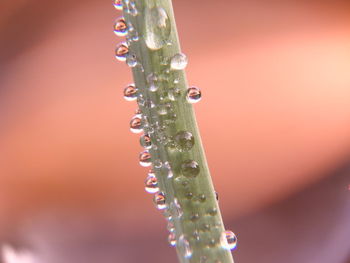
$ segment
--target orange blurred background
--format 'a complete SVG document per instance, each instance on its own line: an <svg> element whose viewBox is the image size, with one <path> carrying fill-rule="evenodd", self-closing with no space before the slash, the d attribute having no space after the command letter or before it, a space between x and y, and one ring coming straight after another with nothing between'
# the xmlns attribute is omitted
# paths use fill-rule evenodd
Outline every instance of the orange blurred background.
<svg viewBox="0 0 350 263"><path fill-rule="evenodd" d="M187 70L189 82L201 88L204 98L195 107L204 144L226 226L238 234L239 246L234 253L235 263L292 263L296 262L350 263L350 91L350 5L349 1L235 0L208 1L204 0L173 1L183 51L190 58ZM130 68L114 60L114 47L119 41L112 32L113 21L121 14L107 1L87 1L1 0L0 23L0 243L19 251L29 251L31 259L17 262L51 263L72 262L98 263L121 262L176 262L175 250L167 246L165 222L153 206L150 196L143 189L146 170L138 165L137 159L140 149L137 136L130 134L128 124L137 104L124 101L121 94L124 86L132 81Z"/></svg>

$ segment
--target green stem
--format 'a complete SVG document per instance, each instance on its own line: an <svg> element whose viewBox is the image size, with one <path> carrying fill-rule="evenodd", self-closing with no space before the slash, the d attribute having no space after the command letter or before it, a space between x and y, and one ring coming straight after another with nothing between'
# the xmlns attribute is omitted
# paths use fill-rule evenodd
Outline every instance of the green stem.
<svg viewBox="0 0 350 263"><path fill-rule="evenodd" d="M171 66L171 59L174 55L181 54L171 0L123 0L124 18L128 26L128 41L129 51L127 55L127 63L131 66L136 87L138 104L142 115L143 132L150 137L152 146L149 150L153 167L158 183L160 193L165 196L165 205L162 195L156 194L158 208L162 210L169 224L170 234L171 244L175 243L180 262L221 263L233 263L232 255L223 238L224 228L221 216L198 130L192 105L187 101L187 94L188 86L184 70L180 69L185 65L179 61L180 67Z"/></svg>

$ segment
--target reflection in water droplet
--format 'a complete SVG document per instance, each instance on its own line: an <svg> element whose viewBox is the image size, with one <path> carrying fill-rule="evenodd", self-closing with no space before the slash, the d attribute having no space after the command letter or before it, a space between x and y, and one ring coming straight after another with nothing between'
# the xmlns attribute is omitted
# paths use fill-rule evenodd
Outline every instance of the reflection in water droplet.
<svg viewBox="0 0 350 263"><path fill-rule="evenodd" d="M127 25L124 18L122 17L121 17L117 19L114 25L114 33L118 36L123 36L127 35L128 31L127 29Z"/></svg>
<svg viewBox="0 0 350 263"><path fill-rule="evenodd" d="M176 244L176 237L175 233L171 232L173 233L169 233L168 237L168 241L171 246L175 246Z"/></svg>
<svg viewBox="0 0 350 263"><path fill-rule="evenodd" d="M124 99L128 101L133 101L137 99L137 89L134 84L129 84L129 85L125 87L123 94L124 94Z"/></svg>
<svg viewBox="0 0 350 263"><path fill-rule="evenodd" d="M142 125L141 118L138 116L136 116L132 118L130 122L130 130L134 133L141 133L142 131Z"/></svg>
<svg viewBox="0 0 350 263"><path fill-rule="evenodd" d="M146 192L151 193L155 193L159 191L158 183L157 178L153 175L148 175L148 177L146 179L145 184L145 188Z"/></svg>
<svg viewBox="0 0 350 263"><path fill-rule="evenodd" d="M117 47L115 51L115 54L116 58L120 61L126 61L126 57L128 53L129 49L128 50L128 46L125 42L121 42L123 43L120 43Z"/></svg>
<svg viewBox="0 0 350 263"><path fill-rule="evenodd" d="M221 235L220 242L222 247L226 249L231 250L235 249L237 246L237 238L235 234L231 231L224 231Z"/></svg>
<svg viewBox="0 0 350 263"><path fill-rule="evenodd" d="M142 152L141 152L139 156L139 162L141 166L146 167L151 166L152 162L151 164L151 155L147 150Z"/></svg>
<svg viewBox="0 0 350 263"><path fill-rule="evenodd" d="M182 152L191 150L194 144L194 139L193 134L187 131L180 131L175 135L174 140L176 149Z"/></svg>
<svg viewBox="0 0 350 263"><path fill-rule="evenodd" d="M200 101L201 97L201 92L199 88L195 87L192 87L187 90L187 98L188 102L192 103L196 103L196 102Z"/></svg>
<svg viewBox="0 0 350 263"><path fill-rule="evenodd" d="M153 50L157 50L163 47L168 41L170 35L171 29L171 24L167 13L164 8L160 7L155 7L151 8L146 8L145 13L145 18L144 29L145 35L144 37L147 47Z"/></svg>
<svg viewBox="0 0 350 263"><path fill-rule="evenodd" d="M140 137L140 142L141 146L145 148L146 149L150 149L152 146L152 144L150 136L147 134L145 134Z"/></svg>
<svg viewBox="0 0 350 263"><path fill-rule="evenodd" d="M118 10L122 10L123 9L123 5L122 0L114 0L113 3L114 7Z"/></svg>
<svg viewBox="0 0 350 263"><path fill-rule="evenodd" d="M156 205L157 209L162 210L167 208L165 194L162 192L160 192L155 195L153 200L155 205Z"/></svg>
<svg viewBox="0 0 350 263"><path fill-rule="evenodd" d="M179 54L175 54L171 59L170 65L171 69L176 70L181 70L185 69L188 63L188 60L185 54L181 53L177 53Z"/></svg>
<svg viewBox="0 0 350 263"><path fill-rule="evenodd" d="M198 163L192 160L187 160L186 162L185 160L181 166L181 170L183 174L184 175L190 177L195 177L199 174L200 170Z"/></svg>
<svg viewBox="0 0 350 263"><path fill-rule="evenodd" d="M189 244L188 240L183 236L185 235L181 235L179 238L178 244L177 247L179 251L185 258L189 258L191 257L193 252L192 251Z"/></svg>

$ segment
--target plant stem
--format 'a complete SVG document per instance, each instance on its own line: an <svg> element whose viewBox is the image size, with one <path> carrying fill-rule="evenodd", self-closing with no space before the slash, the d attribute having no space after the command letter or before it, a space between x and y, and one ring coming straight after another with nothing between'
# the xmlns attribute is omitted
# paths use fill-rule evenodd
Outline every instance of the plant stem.
<svg viewBox="0 0 350 263"><path fill-rule="evenodd" d="M143 132L151 139L149 152L151 156L152 170L155 174L159 187L159 191L155 198L156 205L162 211L168 222L170 244L175 244L180 262L217 263L229 263L233 262L230 248L225 247L224 228L221 216L198 130L192 104L188 102L188 86L185 74L183 69L186 63L180 49L171 0L123 0L124 18L128 27L127 46L128 44L127 64L131 66L137 92L137 99L141 115ZM198 93L193 96L194 101L198 100ZM147 166L149 160L143 160Z"/></svg>

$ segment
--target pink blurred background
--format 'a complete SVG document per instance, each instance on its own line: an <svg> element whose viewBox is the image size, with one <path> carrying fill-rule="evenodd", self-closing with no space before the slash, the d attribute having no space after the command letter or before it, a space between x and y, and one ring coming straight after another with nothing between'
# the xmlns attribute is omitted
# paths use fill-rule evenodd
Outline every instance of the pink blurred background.
<svg viewBox="0 0 350 263"><path fill-rule="evenodd" d="M189 82L202 88L203 98L195 107L204 144L226 226L238 234L239 246L233 253L236 263L314 263L350 263L350 6L349 1L233 0L208 1L204 0L173 1L183 51L190 58L187 70ZM165 222L153 206L150 196L143 189L146 170L138 166L137 157L140 150L137 137L129 132L128 123L137 105L123 100L121 92L124 86L132 81L130 68L114 59L114 47L120 40L112 32L113 21L120 15L108 1L87 1L1 0L0 13L0 242L7 254L23 259L4 263L82 262L89 263L177 262L175 251L167 245Z"/></svg>

